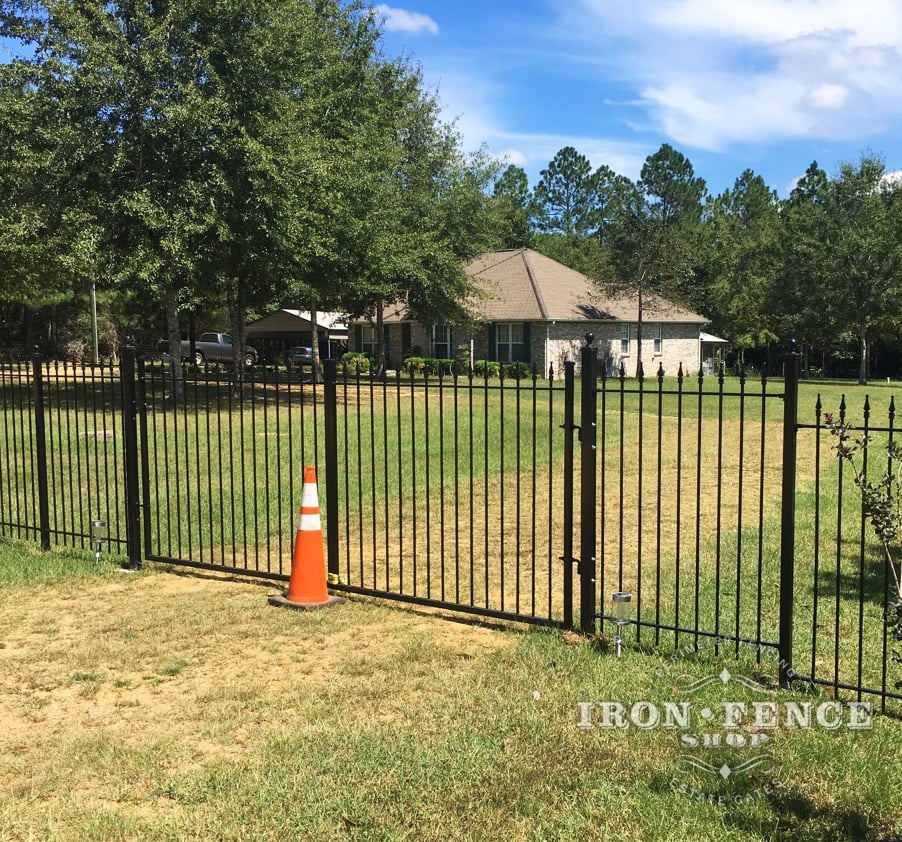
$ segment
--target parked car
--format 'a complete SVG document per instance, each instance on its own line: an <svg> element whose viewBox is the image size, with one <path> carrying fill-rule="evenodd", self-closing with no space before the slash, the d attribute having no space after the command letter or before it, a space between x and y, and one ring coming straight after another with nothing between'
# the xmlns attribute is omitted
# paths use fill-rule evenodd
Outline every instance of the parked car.
<svg viewBox="0 0 902 842"><path fill-rule="evenodd" d="M231 363L233 359L233 342L230 334L209 332L202 334L196 339L193 360L197 366L202 366L209 362ZM258 352L252 346L245 346L243 357L245 366L250 367L258 363ZM191 359L190 341L182 339L181 346L181 354L183 359ZM165 340L160 342L160 351L168 352L168 344Z"/></svg>
<svg viewBox="0 0 902 842"><path fill-rule="evenodd" d="M297 346L289 349L285 355L285 362L288 368L311 366L313 362L313 351L312 347L302 346Z"/></svg>

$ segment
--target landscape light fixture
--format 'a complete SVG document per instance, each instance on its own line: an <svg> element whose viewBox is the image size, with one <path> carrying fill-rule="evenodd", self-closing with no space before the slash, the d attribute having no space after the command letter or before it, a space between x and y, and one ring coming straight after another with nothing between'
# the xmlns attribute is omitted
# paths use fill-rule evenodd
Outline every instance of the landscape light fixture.
<svg viewBox="0 0 902 842"><path fill-rule="evenodd" d="M108 537L107 522L101 519L95 519L92 523L92 538L95 549L95 562L99 564L101 553L102 542Z"/></svg>
<svg viewBox="0 0 902 842"><path fill-rule="evenodd" d="M620 658L622 641L622 628L630 623L631 601L631 593L621 591L613 592L612 599L612 615L616 628L614 639L616 656Z"/></svg>

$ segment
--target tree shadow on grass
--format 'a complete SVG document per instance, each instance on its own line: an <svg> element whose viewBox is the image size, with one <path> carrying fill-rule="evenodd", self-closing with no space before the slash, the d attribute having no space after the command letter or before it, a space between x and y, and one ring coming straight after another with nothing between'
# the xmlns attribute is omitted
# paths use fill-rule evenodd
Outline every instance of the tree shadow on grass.
<svg viewBox="0 0 902 842"><path fill-rule="evenodd" d="M820 842L826 840L857 842L902 842L902 824L897 818L870 816L856 808L837 805L818 805L805 795L795 790L780 789L766 797L778 824L769 830L767 839L777 842ZM748 832L760 832L763 828L751 816L739 810L730 810L725 816L725 822Z"/></svg>
<svg viewBox="0 0 902 842"><path fill-rule="evenodd" d="M818 600L834 598L838 590L841 600L856 602L861 600L883 606L887 591L887 571L886 562L882 555L868 553L862 564L857 557L849 556L845 557L838 574L834 562L821 564L814 589L814 595Z"/></svg>
<svg viewBox="0 0 902 842"><path fill-rule="evenodd" d="M715 785L713 795L723 795L725 801L715 808L723 811L723 823L754 837L759 836L772 842L879 842L902 842L902 818L888 811L865 811L859 808L837 804L817 804L799 791L783 787L772 788L766 793L761 791L766 782L762 781L760 786L732 791L725 784L722 793ZM652 791L684 800L689 811L709 809L699 800L671 788L672 774L657 775L650 787ZM700 786L704 791L711 787ZM734 797L741 800L734 804Z"/></svg>

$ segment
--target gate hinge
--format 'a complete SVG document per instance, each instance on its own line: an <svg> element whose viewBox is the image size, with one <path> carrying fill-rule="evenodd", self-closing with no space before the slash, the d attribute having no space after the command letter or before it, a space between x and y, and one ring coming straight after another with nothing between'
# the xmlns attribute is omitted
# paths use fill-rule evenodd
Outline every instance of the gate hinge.
<svg viewBox="0 0 902 842"><path fill-rule="evenodd" d="M566 564L567 563L573 563L579 565L580 563L580 559L576 557L572 557L568 558L565 556L560 556L558 560Z"/></svg>

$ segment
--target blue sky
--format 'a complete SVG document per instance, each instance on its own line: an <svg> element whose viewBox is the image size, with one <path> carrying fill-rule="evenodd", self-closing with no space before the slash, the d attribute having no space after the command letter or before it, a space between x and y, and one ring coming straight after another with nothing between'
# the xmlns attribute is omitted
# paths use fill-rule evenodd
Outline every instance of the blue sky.
<svg viewBox="0 0 902 842"><path fill-rule="evenodd" d="M730 187L744 169L751 168L784 197L814 159L829 173L866 153L882 154L889 172L902 171L902 0L481 0L405 0L376 7L383 20L385 54L405 56L420 66L428 85L437 92L445 119L455 121L468 151L485 144L489 151L525 168L534 187L540 172L562 146L572 145L596 166L603 164L632 179L638 178L643 161L666 141L688 157L713 194Z"/></svg>

